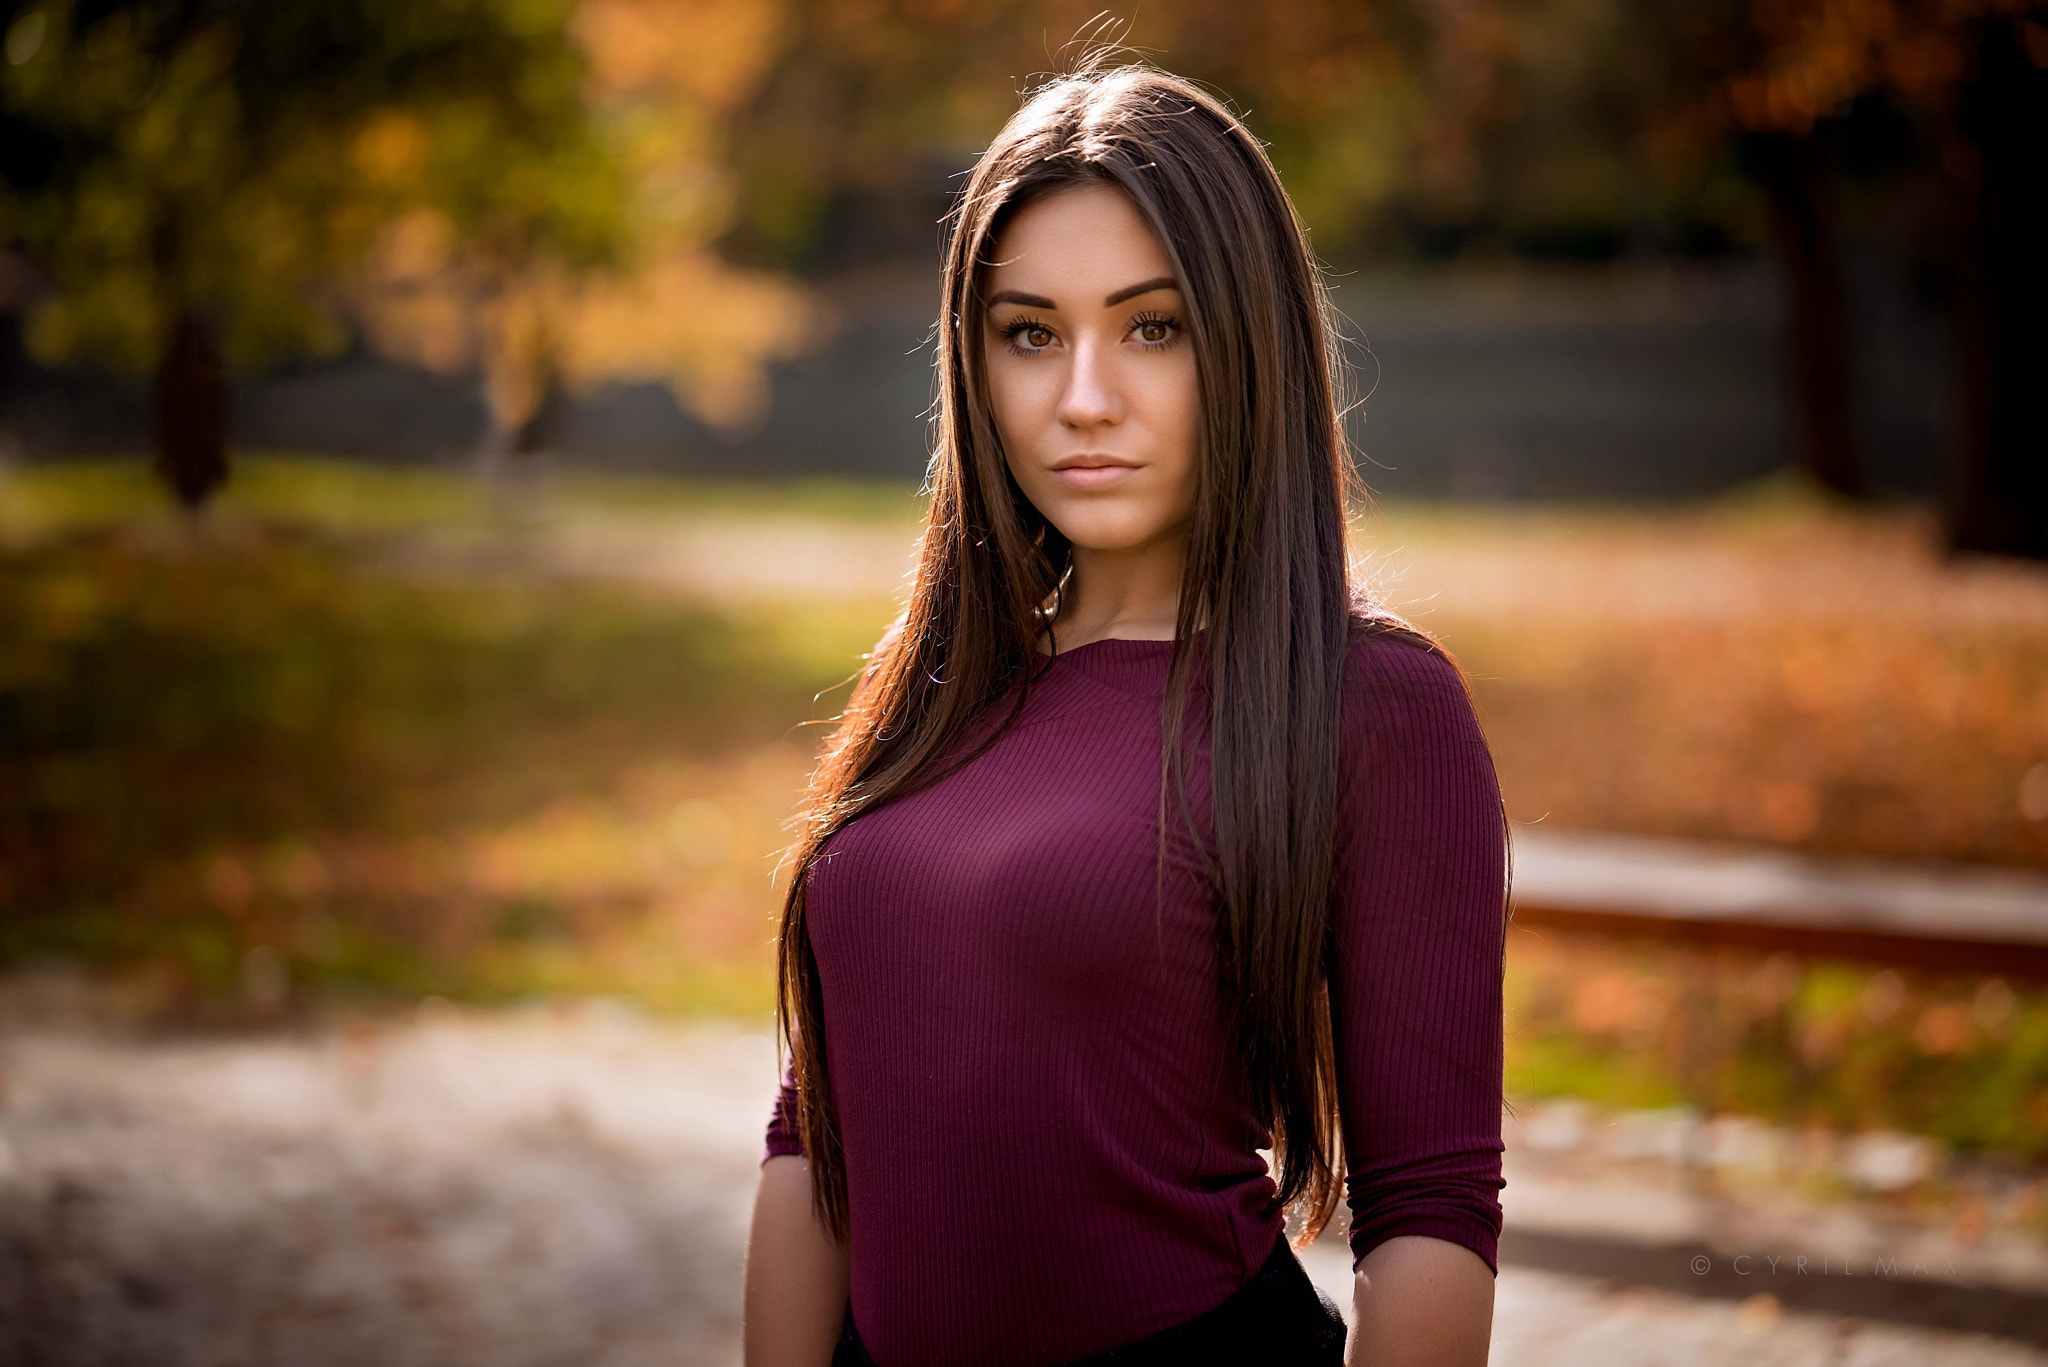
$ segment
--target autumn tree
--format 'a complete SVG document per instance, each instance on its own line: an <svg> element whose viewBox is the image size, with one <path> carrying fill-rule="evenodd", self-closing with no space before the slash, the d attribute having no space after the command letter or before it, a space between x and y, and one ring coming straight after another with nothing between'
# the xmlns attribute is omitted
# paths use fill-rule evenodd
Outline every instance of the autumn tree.
<svg viewBox="0 0 2048 1367"><path fill-rule="evenodd" d="M623 230L615 169L586 116L584 55L569 36L567 0L8 0L0 5L6 61L0 81L7 150L0 168L0 233L37 263L45 286L26 333L33 353L50 362L88 361L152 374L157 468L185 507L198 509L227 478L228 369L294 351L333 351L345 341L335 283L360 262L385 225L427 206L461 227L487 224L503 254L546 252L570 266L600 264L616 252Z"/></svg>
<svg viewBox="0 0 2048 1367"><path fill-rule="evenodd" d="M775 0L580 0L567 25L584 59L583 114L618 169L617 201L633 230L605 271L591 272L503 218L502 205L481 196L469 212L433 203L386 224L364 269L351 278L350 299L380 351L444 373L481 373L492 423L486 442L493 455L531 455L554 447L572 401L611 383L637 381L666 384L682 408L719 429L742 428L766 415L768 365L801 349L822 320L808 293L783 272L735 266L712 246L731 221L735 196L729 154L735 122L784 39L787 15ZM462 163L417 167L424 181L465 174Z"/></svg>
<svg viewBox="0 0 2048 1367"><path fill-rule="evenodd" d="M1302 0L1290 5L1248 5L1230 0L1170 0L1105 15L1099 0L909 0L887 5L856 0L783 0L784 16L769 60L736 109L728 142L737 205L720 245L739 259L802 271L826 269L846 258L936 248L940 219L957 178L1015 108L1019 89L1056 71L1079 38L1121 42L1227 94L1270 146L1297 203L1322 240L1342 241L1372 217L1411 170L1406 148L1432 88L1415 55L1424 35L1415 0L1367 6L1336 0Z"/></svg>
<svg viewBox="0 0 2048 1367"><path fill-rule="evenodd" d="M1465 140L1483 147L1482 205L1520 229L1520 238L1577 236L1614 250L1629 241L1666 251L1696 243L1741 247L1767 244L1779 265L1784 297L1783 357L1790 460L1825 488L1854 499L1871 492L1856 438L1851 347L1835 185L1837 150L1858 92L1830 92L1824 102L1802 85L1765 120L1745 75L1767 65L1800 33L1799 0L1529 0L1475 7L1504 32L1490 54L1502 96L1488 105L1449 104L1437 116L1465 125ZM1446 36L1473 25L1472 6L1444 6Z"/></svg>
<svg viewBox="0 0 2048 1367"><path fill-rule="evenodd" d="M2048 561L2048 408L2041 399L2041 381L2048 367L2048 184L2048 12L2037 6L2029 14L1987 14L1964 32L1968 78L1956 95L1943 164L1956 190L1955 238L1962 272L1957 308L1960 408L1953 476L1949 491L1948 539L1952 550L2017 554Z"/></svg>
<svg viewBox="0 0 2048 1367"><path fill-rule="evenodd" d="M2048 30L2033 0L1423 0L1254 6L1215 0L1160 0L1125 35L1138 51L1229 92L1264 139L1326 256L1398 252L1602 255L1768 246L1783 273L1789 453L1823 485L1852 497L1870 492L1854 429L1853 357L1838 194L1845 170L1865 179L1865 193L1926 221L1920 252L1953 265L1962 397L1950 507L1951 545L2027 551L2043 539L2044 415L2026 388L2041 368L2044 113L2041 84ZM1058 47L1096 12L1089 2L790 0L785 40L740 123L732 152L743 195L727 245L752 258L810 269L849 245L907 245L932 232L950 182L1009 111L1017 84L1058 65Z"/></svg>
<svg viewBox="0 0 2048 1367"><path fill-rule="evenodd" d="M2048 202L2048 9L2030 0L1435 0L1418 8L1424 38L1410 49L1429 84L1411 146L1423 155L1387 202L1424 221L1505 226L1509 246L1606 234L1667 250L1701 238L1744 244L1753 194L1784 284L1784 359L1791 459L1825 487L1854 498L1871 492L1853 416L1855 347L1843 262L1843 181L1860 181L1859 201L1904 224L1913 255L1942 263L1955 315L1958 401L1946 496L1949 546L2039 556L2048 544L2048 418L2031 394L2044 359L2039 322L2048 295Z"/></svg>
<svg viewBox="0 0 2048 1367"><path fill-rule="evenodd" d="M1829 149L1859 117L1880 109L1911 130L1894 171L1894 194L1927 198L1936 209L1925 217L1929 244L1951 271L1959 384L1947 496L1949 547L2048 558L2048 420L2034 394L2047 355L2039 322L2048 303L2048 162L2040 130L2048 126L2048 8L2027 0L1751 0L1722 6L1713 44L1690 47L1694 79L1678 82L1653 130L1675 144L1708 147L1729 138L1747 150L1769 193L1772 219L1788 281L1788 355L1793 383L1796 452L1823 483L1849 494L1864 490L1850 423L1849 380L1852 346L1843 295L1836 213L1828 192ZM1716 6L1675 7L1675 33Z"/></svg>

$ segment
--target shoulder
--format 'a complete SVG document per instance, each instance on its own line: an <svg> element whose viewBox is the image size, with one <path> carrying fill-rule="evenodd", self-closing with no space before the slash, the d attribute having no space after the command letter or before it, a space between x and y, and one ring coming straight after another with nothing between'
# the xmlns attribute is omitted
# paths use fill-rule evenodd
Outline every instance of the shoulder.
<svg viewBox="0 0 2048 1367"><path fill-rule="evenodd" d="M1429 728L1475 719L1470 687L1462 669L1437 641L1397 617L1352 614L1347 649L1344 695L1347 730L1362 726L1377 732Z"/></svg>
<svg viewBox="0 0 2048 1367"><path fill-rule="evenodd" d="M1354 618L1348 653L1340 740L1339 785L1352 822L1370 825L1380 840L1423 842L1436 849L1445 840L1476 842L1489 848L1501 837L1499 777L1464 673L1447 650L1406 623Z"/></svg>

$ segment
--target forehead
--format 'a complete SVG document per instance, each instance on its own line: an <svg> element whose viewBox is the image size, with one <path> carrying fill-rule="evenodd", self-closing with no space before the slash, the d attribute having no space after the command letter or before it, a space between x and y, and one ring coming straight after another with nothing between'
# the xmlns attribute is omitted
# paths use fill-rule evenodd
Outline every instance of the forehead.
<svg viewBox="0 0 2048 1367"><path fill-rule="evenodd" d="M1009 288L1054 299L1061 307L1100 306L1103 297L1135 282L1173 274L1167 255L1136 208L1120 190L1104 185L1060 189L1030 202L1013 217L996 242L987 279L987 293Z"/></svg>

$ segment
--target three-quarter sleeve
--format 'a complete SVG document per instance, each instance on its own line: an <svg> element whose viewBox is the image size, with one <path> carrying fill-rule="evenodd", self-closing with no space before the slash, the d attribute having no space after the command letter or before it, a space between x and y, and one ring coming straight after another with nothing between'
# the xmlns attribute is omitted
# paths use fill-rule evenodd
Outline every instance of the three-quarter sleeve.
<svg viewBox="0 0 2048 1367"><path fill-rule="evenodd" d="M786 1061L780 1089L773 1106L765 1137L765 1150L761 1163L780 1156L804 1156L800 1127L797 1091L793 1060Z"/></svg>
<svg viewBox="0 0 2048 1367"><path fill-rule="evenodd" d="M1352 646L1341 761L1331 993L1354 1265L1379 1244L1396 1235L1425 1235L1461 1244L1477 1253L1497 1275L1502 1190L1503 1012L1502 987L1507 869L1504 819L1494 767L1472 705L1454 666L1439 654L1399 636L1376 636Z"/></svg>

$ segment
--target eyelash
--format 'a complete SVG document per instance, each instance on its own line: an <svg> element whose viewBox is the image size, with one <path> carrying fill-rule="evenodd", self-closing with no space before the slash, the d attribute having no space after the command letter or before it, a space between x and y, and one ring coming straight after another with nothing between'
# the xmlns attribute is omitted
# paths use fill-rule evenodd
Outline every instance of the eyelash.
<svg viewBox="0 0 2048 1367"><path fill-rule="evenodd" d="M1008 349L1014 354L1022 356L1036 355L1046 349L1020 346L1016 339L1023 333L1034 330L1053 331L1043 320L1022 316L1012 320L1000 333ZM1182 326L1179 320L1168 314L1146 313L1132 319L1131 330L1157 325L1171 328L1172 332L1165 340L1157 342L1139 342L1147 350L1164 350L1178 341L1182 333Z"/></svg>

